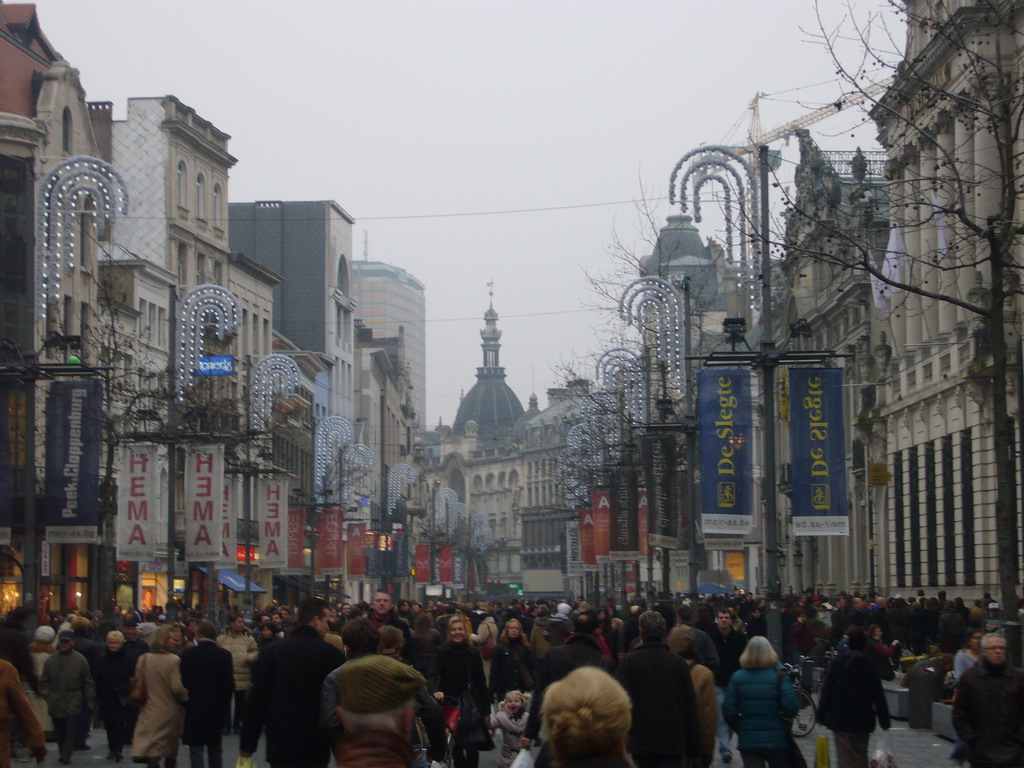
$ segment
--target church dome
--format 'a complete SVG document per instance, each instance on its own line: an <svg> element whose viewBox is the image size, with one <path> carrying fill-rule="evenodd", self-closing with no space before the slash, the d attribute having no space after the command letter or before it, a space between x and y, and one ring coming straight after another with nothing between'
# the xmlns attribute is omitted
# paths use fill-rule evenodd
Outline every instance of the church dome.
<svg viewBox="0 0 1024 768"><path fill-rule="evenodd" d="M457 435L466 435L468 422L476 422L478 441L494 441L511 438L517 421L524 415L524 409L519 399L505 381L505 369L499 365L500 340L501 332L497 327L498 314L491 306L484 315L485 327L481 331L483 358L483 365L477 369L477 381L461 401L452 430Z"/></svg>

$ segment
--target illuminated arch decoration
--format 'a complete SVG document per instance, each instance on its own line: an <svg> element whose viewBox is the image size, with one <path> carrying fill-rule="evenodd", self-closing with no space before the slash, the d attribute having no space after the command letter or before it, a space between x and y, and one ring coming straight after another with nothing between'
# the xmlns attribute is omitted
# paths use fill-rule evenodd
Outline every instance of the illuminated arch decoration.
<svg viewBox="0 0 1024 768"><path fill-rule="evenodd" d="M206 330L212 326L221 340L233 333L240 324L241 312L238 300L230 290L217 285L205 284L192 289L184 296L179 307L178 334L178 356L176 378L176 390L180 399L192 381L199 358L204 355Z"/></svg>
<svg viewBox="0 0 1024 768"><path fill-rule="evenodd" d="M327 483L337 466L338 458L343 448L353 441L353 432L350 422L342 417L332 416L321 420L317 426L314 443L314 493L322 496L328 487Z"/></svg>
<svg viewBox="0 0 1024 768"><path fill-rule="evenodd" d="M82 213L91 214L94 220L112 221L116 214L126 214L128 210L128 192L123 179L112 166L101 159L89 156L76 156L61 161L47 175L40 189L38 235L37 276L36 280L41 316L45 317L48 304L60 300L63 274L74 270L76 257L76 225L75 216ZM87 197L94 202L95 210L84 211L83 203Z"/></svg>
<svg viewBox="0 0 1024 768"><path fill-rule="evenodd" d="M667 373L674 378L678 387L683 388L686 380L686 371L683 338L684 317L682 304L678 292L668 281L658 277L648 276L634 281L627 286L620 301L619 310L620 316L635 326L642 332L653 332L655 341L654 348L656 359L664 365Z"/></svg>
<svg viewBox="0 0 1024 768"><path fill-rule="evenodd" d="M356 482L359 475L372 469L375 459L374 451L363 443L357 443L347 447L342 454L341 491L341 499L344 504L349 504L354 497Z"/></svg>
<svg viewBox="0 0 1024 768"><path fill-rule="evenodd" d="M415 484L417 479L417 474L413 467L407 464L396 464L388 467L387 480L387 507L386 511L389 516L395 512L399 499L403 496L402 492L408 486Z"/></svg>
<svg viewBox="0 0 1024 768"><path fill-rule="evenodd" d="M291 394L298 390L302 373L297 364L291 357L281 354L271 354L263 357L252 370L252 390L250 396L250 428L261 431L266 429L274 401L277 397Z"/></svg>
<svg viewBox="0 0 1024 768"><path fill-rule="evenodd" d="M458 503L458 495L452 488L444 487L438 490L434 495L433 504L434 508L433 513L433 529L438 530L447 529L452 507L451 505Z"/></svg>
<svg viewBox="0 0 1024 768"><path fill-rule="evenodd" d="M624 404L633 419L642 423L647 423L647 403L643 362L638 354L626 348L619 347L607 350L598 358L595 368L596 380L607 389L619 389L623 392Z"/></svg>

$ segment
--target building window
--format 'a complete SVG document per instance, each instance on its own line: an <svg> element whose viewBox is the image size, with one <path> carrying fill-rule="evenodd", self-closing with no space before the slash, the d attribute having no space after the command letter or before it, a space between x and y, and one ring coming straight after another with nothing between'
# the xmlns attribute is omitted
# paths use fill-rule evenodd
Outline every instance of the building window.
<svg viewBox="0 0 1024 768"><path fill-rule="evenodd" d="M221 216L222 198L222 190L220 184L215 184L213 188L213 196L212 203L213 207L212 214L213 225L220 226L222 222Z"/></svg>
<svg viewBox="0 0 1024 768"><path fill-rule="evenodd" d="M206 185L204 174L199 173L196 178L196 214L197 218L206 219L206 207L205 203Z"/></svg>
<svg viewBox="0 0 1024 768"><path fill-rule="evenodd" d="M184 161L179 161L177 169L177 189L178 205L182 207L187 207L187 199L188 181L187 168Z"/></svg>
<svg viewBox="0 0 1024 768"><path fill-rule="evenodd" d="M62 149L63 153L67 154L71 153L72 149L73 125L71 112L69 108L65 107L62 116Z"/></svg>

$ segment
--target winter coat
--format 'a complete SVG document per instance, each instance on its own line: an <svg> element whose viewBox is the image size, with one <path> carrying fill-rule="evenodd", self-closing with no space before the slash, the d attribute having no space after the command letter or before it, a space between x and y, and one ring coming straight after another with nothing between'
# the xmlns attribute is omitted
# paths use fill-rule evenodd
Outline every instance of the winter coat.
<svg viewBox="0 0 1024 768"><path fill-rule="evenodd" d="M130 682L135 670L136 660L122 647L117 653L111 653L108 649L99 657L93 670L93 676L96 686L96 696L99 719L105 722L119 722L128 720L138 708L127 698L130 690Z"/></svg>
<svg viewBox="0 0 1024 768"><path fill-rule="evenodd" d="M401 652L402 659L408 662L412 662L412 655L411 630L408 624L398 616L397 612L392 608L382 620L373 610L368 613L367 617L374 626L379 629L384 626L392 626L398 628L403 634L404 643Z"/></svg>
<svg viewBox="0 0 1024 768"><path fill-rule="evenodd" d="M953 707L953 725L959 737L968 743L967 758L970 763L1005 763L1018 766L1024 758L1024 672L1007 666L1001 669L992 667L983 660L965 672L958 682Z"/></svg>
<svg viewBox="0 0 1024 768"><path fill-rule="evenodd" d="M940 648L944 653L954 653L959 650L963 643L966 627L963 617L953 609L945 609L940 614L938 622L938 637Z"/></svg>
<svg viewBox="0 0 1024 768"><path fill-rule="evenodd" d="M724 718L738 735L738 747L741 751L760 751L781 750L787 748L789 726L784 718L795 716L798 710L797 696L782 665L773 668L761 669L740 669L732 677L727 688L722 710Z"/></svg>
<svg viewBox="0 0 1024 768"><path fill-rule="evenodd" d="M229 630L219 635L216 642L218 646L230 652L233 660L234 690L239 691L249 690L251 683L251 669L258 659L259 649L256 641L250 632L246 631L235 633Z"/></svg>
<svg viewBox="0 0 1024 768"><path fill-rule="evenodd" d="M43 746L45 742L43 729L22 687L19 673L13 665L8 662L0 660L0 768L11 768L11 737L10 718L16 718L25 732L24 739L30 749Z"/></svg>
<svg viewBox="0 0 1024 768"><path fill-rule="evenodd" d="M704 756L712 756L714 752L718 722L718 708L714 675L712 671L705 666L693 660L687 660L693 682L700 729L700 753Z"/></svg>
<svg viewBox="0 0 1024 768"><path fill-rule="evenodd" d="M78 716L87 705L91 709L95 701L95 687L88 663L83 655L71 649L66 652L58 650L45 661L40 685L41 691L47 702L49 712L52 718L65 718Z"/></svg>
<svg viewBox="0 0 1024 768"><path fill-rule="evenodd" d="M528 690L524 685L524 668L531 681L535 679L535 663L530 649L520 639L501 644L496 647L491 662L489 685L493 700L500 702L509 690Z"/></svg>
<svg viewBox="0 0 1024 768"><path fill-rule="evenodd" d="M716 626L709 634L718 653L719 665L715 671L716 687L726 688L732 676L740 667L739 659L747 644L747 635L732 631L724 636Z"/></svg>
<svg viewBox="0 0 1024 768"><path fill-rule="evenodd" d="M136 667L142 669L147 691L147 700L141 709L135 730L132 745L133 758L173 757L177 755L184 717L183 703L188 700L188 693L181 680L180 669L181 658L175 653L159 649L146 654L136 662Z"/></svg>
<svg viewBox="0 0 1024 768"><path fill-rule="evenodd" d="M700 737L696 698L688 664L683 658L672 652L663 641L645 641L620 660L616 670L616 677L632 699L632 724L627 743L631 755L679 755L692 759L700 754Z"/></svg>
<svg viewBox="0 0 1024 768"><path fill-rule="evenodd" d="M413 750L408 740L395 733L386 731L367 730L354 733L346 733L340 740L337 765L342 768L408 768L414 760Z"/></svg>
<svg viewBox="0 0 1024 768"><path fill-rule="evenodd" d="M410 637L411 645L411 661L414 667L424 675L428 674L437 648L444 642L439 632L434 627L422 632L412 632Z"/></svg>
<svg viewBox="0 0 1024 768"><path fill-rule="evenodd" d="M575 633L568 638L564 645L552 649L545 659L537 663L537 673L535 677L534 694L530 703L530 716L525 735L532 740L537 738L541 724L541 710L544 692L548 685L562 679L575 669L584 666L595 666L611 674L614 669L614 662L603 654L595 638L591 635Z"/></svg>
<svg viewBox="0 0 1024 768"><path fill-rule="evenodd" d="M266 732L266 761L272 763L302 764L327 762L330 753L327 741L319 727L319 711L321 687L328 674L343 663L345 657L339 650L324 640L313 626L298 625L287 638L274 642L264 649L255 670L240 737L240 752L255 753L261 731Z"/></svg>
<svg viewBox="0 0 1024 768"><path fill-rule="evenodd" d="M227 718L235 685L232 656L229 651L216 645L213 640L201 639L196 646L188 649L182 654L180 669L182 683L189 693L189 699L185 707L185 716L182 740L186 745L199 745L219 743L223 724Z"/></svg>
<svg viewBox="0 0 1024 768"><path fill-rule="evenodd" d="M481 716L488 716L490 712L486 683L479 650L465 643L455 643L450 641L440 645L428 678L428 687L431 692L442 692L447 699L458 700L464 692L469 691Z"/></svg>
<svg viewBox="0 0 1024 768"><path fill-rule="evenodd" d="M520 751L519 741L524 732L530 714L524 710L520 712L519 717L514 717L508 712L500 709L492 721L492 729L496 732L500 730L503 735L499 756L497 762L497 768L508 768Z"/></svg>
<svg viewBox="0 0 1024 768"><path fill-rule="evenodd" d="M832 730L839 732L868 733L874 731L876 720L884 730L890 727L890 717L877 664L861 652L846 651L838 656L829 666L824 677L817 713L818 720Z"/></svg>
<svg viewBox="0 0 1024 768"><path fill-rule="evenodd" d="M29 650L30 640L29 634L23 629L18 621L8 620L0 628L0 660L5 660L11 663L15 667L23 681L32 689L36 689L39 685Z"/></svg>

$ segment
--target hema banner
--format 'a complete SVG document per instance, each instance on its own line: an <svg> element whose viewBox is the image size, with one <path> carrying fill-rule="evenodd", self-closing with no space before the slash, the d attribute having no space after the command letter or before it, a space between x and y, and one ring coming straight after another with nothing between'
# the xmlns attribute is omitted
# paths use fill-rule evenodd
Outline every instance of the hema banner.
<svg viewBox="0 0 1024 768"><path fill-rule="evenodd" d="M846 486L846 448L842 396L843 370L838 368L796 368L789 371L790 393L790 422L792 469L792 508L795 534L808 536L849 535L848 504Z"/></svg>
<svg viewBox="0 0 1024 768"><path fill-rule="evenodd" d="M156 446L150 445L121 446L121 467L118 483L117 555L119 560L150 562L156 557L156 538L161 500L159 485L159 472Z"/></svg>
<svg viewBox="0 0 1024 768"><path fill-rule="evenodd" d="M701 489L700 494L702 527L705 534L746 534L753 525L752 440L752 408L750 372L745 370L719 369L697 370L698 400L697 408L700 449Z"/></svg>
<svg viewBox="0 0 1024 768"><path fill-rule="evenodd" d="M69 381L51 383L46 409L46 465L45 482L46 504L46 539L50 544L69 543L94 543L98 540L99 464L102 435L102 383L98 381Z"/></svg>

